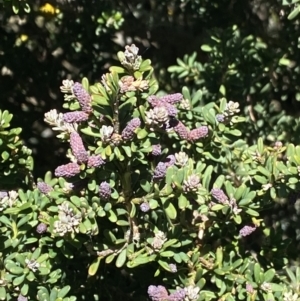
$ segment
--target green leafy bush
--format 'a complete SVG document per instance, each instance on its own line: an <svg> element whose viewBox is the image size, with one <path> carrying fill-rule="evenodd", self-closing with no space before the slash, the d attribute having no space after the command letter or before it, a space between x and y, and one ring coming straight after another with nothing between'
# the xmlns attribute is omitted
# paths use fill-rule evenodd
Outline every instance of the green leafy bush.
<svg viewBox="0 0 300 301"><path fill-rule="evenodd" d="M63 106L68 112L62 113L52 110L45 114L45 121L50 124L60 140L69 144L66 162L55 169L53 177L50 171L35 185L28 186L28 190L9 191L1 193L1 204L5 204L0 219L2 262L0 300L77 300L115 300L122 297L131 300L148 300L158 301L185 300L298 300L299 288L299 271L289 267L295 257L296 238L286 232L284 221L270 218L269 213L274 204L288 202L297 212L299 182L300 146L278 142L271 146L264 145L262 137L253 145L248 144L241 131L246 121L240 114L239 104L222 98L203 105L203 94L201 90L191 93L187 87L183 87L181 93L156 95L158 87L150 60L143 60L134 44L117 54L122 66L111 66L108 73L103 75L101 81L91 85L85 77L81 83L65 80L61 87L65 101Z"/></svg>
<svg viewBox="0 0 300 301"><path fill-rule="evenodd" d="M2 188L5 189L20 187L33 181L32 177L31 172L33 168L33 160L31 156L31 151L23 143L19 136L22 131L22 128L16 128L10 129L10 123L13 116L7 111L0 111L0 150L1 156L0 179Z"/></svg>

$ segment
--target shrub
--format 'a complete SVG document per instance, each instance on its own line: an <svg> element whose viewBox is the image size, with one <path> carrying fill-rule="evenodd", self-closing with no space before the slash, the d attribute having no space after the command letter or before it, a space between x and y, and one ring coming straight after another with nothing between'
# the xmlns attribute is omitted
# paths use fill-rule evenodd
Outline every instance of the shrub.
<svg viewBox="0 0 300 301"><path fill-rule="evenodd" d="M153 69L149 60L142 60L134 44L117 54L122 66L112 66L100 81L91 86L85 77L81 83L65 80L60 90L64 93L66 114L52 110L45 114L45 120L58 133L57 137L69 145L66 162L55 169L55 177L49 172L37 184L37 188L28 186L28 190L9 191L0 201L9 204L1 216L2 267L0 293L0 300L35 300L102 300L122 298L145 300L146 294L152 301L189 300L298 300L300 271L288 269L296 240L285 232L284 224L270 218L267 213L276 202L284 203L299 187L300 147L290 144L286 146L279 142L266 147L260 137L255 145L248 145L240 130L246 119L240 115L239 104L224 98L201 105L202 95L201 90L191 94L187 87L183 87L181 93L156 95L158 84L153 75ZM288 200L297 206L297 194Z"/></svg>
<svg viewBox="0 0 300 301"><path fill-rule="evenodd" d="M0 150L1 156L0 179L2 189L7 189L19 187L24 187L24 185L28 184L33 182L33 177L31 173L33 166L33 160L31 156L31 151L23 143L19 135L23 130L20 128L15 128L9 129L10 125L13 115L6 111L0 111Z"/></svg>

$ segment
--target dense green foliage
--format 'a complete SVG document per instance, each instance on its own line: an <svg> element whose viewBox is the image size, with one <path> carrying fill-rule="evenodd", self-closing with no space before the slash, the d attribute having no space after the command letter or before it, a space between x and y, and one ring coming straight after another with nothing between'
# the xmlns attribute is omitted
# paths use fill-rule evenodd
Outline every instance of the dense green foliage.
<svg viewBox="0 0 300 301"><path fill-rule="evenodd" d="M299 11L298 1L202 1L198 0L148 1L58 1L54 4L36 1L2 0L3 8L0 12L0 88L0 158L0 239L1 265L0 300L118 300L186 301L199 300L300 300L298 254L300 233L299 188L300 161L299 120L300 99L298 47Z"/></svg>
<svg viewBox="0 0 300 301"><path fill-rule="evenodd" d="M297 143L299 129L298 122L299 98L298 35L298 16L290 15L293 11L297 11L297 1L247 1L219 2L192 0L194 1L105 1L95 2L86 0L74 1L58 1L54 4L35 1L27 1L31 11L27 14L22 8L26 1L15 1L4 1L4 10L0 12L1 19L0 36L1 65L0 84L2 90L0 101L17 117L19 122L13 125L26 129L23 134L28 146L33 150L33 155L41 153L45 156L35 156L37 174L42 175L54 162L58 164L65 149L53 139L49 130L43 122L43 112L62 106L57 83L66 78L77 80L85 76L92 81L98 80L107 67L116 61L115 53L132 41L140 48L143 56L151 59L161 89L167 91L178 90L183 83L193 90L202 89L204 103L223 96L239 102L249 122L243 132L254 142L257 136L265 138L271 143L279 139ZM18 15L14 15L11 5L20 6ZM178 66L174 65L178 57Z"/></svg>

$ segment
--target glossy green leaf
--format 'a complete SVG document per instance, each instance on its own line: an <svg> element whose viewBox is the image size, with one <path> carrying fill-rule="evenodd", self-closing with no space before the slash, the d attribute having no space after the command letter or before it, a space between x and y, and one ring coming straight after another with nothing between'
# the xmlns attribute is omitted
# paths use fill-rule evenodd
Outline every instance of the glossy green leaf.
<svg viewBox="0 0 300 301"><path fill-rule="evenodd" d="M148 132L144 129L138 129L137 132L137 138L140 139L144 139L148 134Z"/></svg>
<svg viewBox="0 0 300 301"><path fill-rule="evenodd" d="M256 283L260 283L261 279L260 280L261 269L259 263L255 263L254 266L254 278Z"/></svg>
<svg viewBox="0 0 300 301"><path fill-rule="evenodd" d="M6 291L5 287L1 286L0 289L0 300L7 300L6 297Z"/></svg>
<svg viewBox="0 0 300 301"><path fill-rule="evenodd" d="M164 209L166 213L170 219L176 219L177 215L177 213L176 209L173 204L169 201L165 201L163 205L164 205Z"/></svg>
<svg viewBox="0 0 300 301"><path fill-rule="evenodd" d="M57 296L59 297L57 298L63 298L67 295L71 288L70 286L66 286L64 287L60 290L59 291Z"/></svg>
<svg viewBox="0 0 300 301"><path fill-rule="evenodd" d="M165 270L167 271L171 271L168 263L164 261L160 260L158 260L159 265Z"/></svg>
<svg viewBox="0 0 300 301"><path fill-rule="evenodd" d="M103 96L95 94L93 94L92 97L93 102L94 102L99 105L104 106L109 106L110 104L108 99Z"/></svg>
<svg viewBox="0 0 300 301"><path fill-rule="evenodd" d="M300 11L300 6L296 6L290 13L287 18L289 19L287 20L291 20L297 17Z"/></svg>
<svg viewBox="0 0 300 301"><path fill-rule="evenodd" d="M100 264L101 258L102 257L97 257L92 263L89 267L88 273L90 276L94 276L97 272Z"/></svg>
<svg viewBox="0 0 300 301"><path fill-rule="evenodd" d="M126 260L126 256L127 252L126 247L125 250L124 248L118 256L116 262L116 267L120 268L125 264Z"/></svg>
<svg viewBox="0 0 300 301"><path fill-rule="evenodd" d="M268 271L264 273L264 281L267 282L271 282L273 279L276 273L275 269L269 269Z"/></svg>

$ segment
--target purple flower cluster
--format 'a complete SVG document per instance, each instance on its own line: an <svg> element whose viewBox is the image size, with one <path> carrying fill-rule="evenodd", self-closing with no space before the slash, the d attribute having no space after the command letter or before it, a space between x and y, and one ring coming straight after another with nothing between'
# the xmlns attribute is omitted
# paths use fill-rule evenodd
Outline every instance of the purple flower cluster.
<svg viewBox="0 0 300 301"><path fill-rule="evenodd" d="M217 114L215 118L216 118L216 120L220 123L224 123L225 121L225 115L223 114Z"/></svg>
<svg viewBox="0 0 300 301"><path fill-rule="evenodd" d="M160 180L165 177L167 169L167 165L163 162L159 162L156 167L154 171L153 178L155 180Z"/></svg>
<svg viewBox="0 0 300 301"><path fill-rule="evenodd" d="M228 202L228 198L225 193L221 189L217 188L213 188L211 191L212 196L218 201L223 204Z"/></svg>
<svg viewBox="0 0 300 301"><path fill-rule="evenodd" d="M190 130L180 121L176 119L173 119L171 123L170 121L170 127L172 127L177 134L181 139L186 140L193 142L205 137L208 135L209 130L207 126L201 126L195 129Z"/></svg>
<svg viewBox="0 0 300 301"><path fill-rule="evenodd" d="M149 97L148 96L148 101L153 107L158 106L159 106L162 104L166 104L166 103L174 105L174 104L179 102L183 99L183 95L180 93L173 93L175 94L171 94L160 97L153 95Z"/></svg>
<svg viewBox="0 0 300 301"><path fill-rule="evenodd" d="M170 294L167 300L170 301L183 301L185 299L186 293L184 289L179 289L174 292L175 293Z"/></svg>
<svg viewBox="0 0 300 301"><path fill-rule="evenodd" d="M88 161L88 154L84 147L82 139L78 133L76 132L72 132L70 135L70 145L73 153L78 162L78 163L82 163Z"/></svg>
<svg viewBox="0 0 300 301"><path fill-rule="evenodd" d="M160 285L157 286L151 285L148 288L148 294L152 301L163 301L167 300L168 296L168 293L165 287Z"/></svg>
<svg viewBox="0 0 300 301"><path fill-rule="evenodd" d="M82 84L81 84L77 82L73 85L72 89L73 93L78 100L79 103L83 111L89 114L92 110L91 97L87 91L83 88Z"/></svg>
<svg viewBox="0 0 300 301"><path fill-rule="evenodd" d="M72 123L77 123L82 122L88 120L89 115L86 112L82 111L75 111L73 112L68 112L64 114L63 115L63 119L65 122Z"/></svg>
<svg viewBox="0 0 300 301"><path fill-rule="evenodd" d="M176 159L174 155L170 155L166 157L165 164L167 167L173 166L175 164L176 160Z"/></svg>
<svg viewBox="0 0 300 301"><path fill-rule="evenodd" d="M161 155L161 145L159 144L155 144L157 145L152 145L152 154L153 156L157 156Z"/></svg>
<svg viewBox="0 0 300 301"><path fill-rule="evenodd" d="M175 127L174 125L174 130L181 139L188 140L189 138L189 132L190 132L188 128L180 121L179 121Z"/></svg>
<svg viewBox="0 0 300 301"><path fill-rule="evenodd" d="M56 168L55 171L55 176L58 177L68 177L66 178L72 177L80 173L80 166L76 163L67 163L69 164L62 165Z"/></svg>
<svg viewBox="0 0 300 301"><path fill-rule="evenodd" d="M153 179L156 180L160 180L165 177L168 166L169 167L174 165L176 161L176 159L174 155L171 155L167 156L164 162L159 162L156 167L153 174Z"/></svg>
<svg viewBox="0 0 300 301"><path fill-rule="evenodd" d="M148 212L150 209L150 207L148 203L147 202L143 202L140 206L140 210L143 212Z"/></svg>
<svg viewBox="0 0 300 301"><path fill-rule="evenodd" d="M189 140L193 142L202 138L206 137L208 134L208 127L206 126L201 126L198 128L194 129L190 131L188 139Z"/></svg>
<svg viewBox="0 0 300 301"><path fill-rule="evenodd" d="M171 103L169 104L174 104L179 102L183 99L183 95L180 93L173 93L175 94L170 94L160 97L160 100L164 102Z"/></svg>
<svg viewBox="0 0 300 301"><path fill-rule="evenodd" d="M245 226L239 231L239 235L243 237L247 236L254 232L256 229L256 227L245 225L247 226Z"/></svg>
<svg viewBox="0 0 300 301"><path fill-rule="evenodd" d="M111 190L110 186L108 182L105 181L101 183L99 187L99 195L102 199L107 200L110 198L111 194Z"/></svg>
<svg viewBox="0 0 300 301"><path fill-rule="evenodd" d="M174 130L181 139L186 140L193 142L205 137L208 135L209 130L207 126L201 126L197 128L190 131L183 123L175 118L177 114L177 108L173 105L182 100L182 94L178 93L174 94L168 95L162 97L158 97L153 95L147 99L153 109L146 112L146 124L153 125L169 129L173 128Z"/></svg>
<svg viewBox="0 0 300 301"><path fill-rule="evenodd" d="M91 155L93 156L89 156L88 161L87 163L88 167L99 167L105 164L105 162L100 155Z"/></svg>
<svg viewBox="0 0 300 301"><path fill-rule="evenodd" d="M178 93L174 94L172 94L164 96L159 98L159 97L153 95L148 98L148 101L153 108L157 108L161 107L165 108L170 118L171 117L175 117L177 113L177 108L173 105L178 102L182 99L182 94Z"/></svg>
<svg viewBox="0 0 300 301"><path fill-rule="evenodd" d="M41 223L37 226L36 231L37 233L42 234L46 232L47 230L47 225L43 223Z"/></svg>
<svg viewBox="0 0 300 301"><path fill-rule="evenodd" d="M134 136L135 132L135 131L139 126L140 128L141 122L139 118L134 118L130 121L129 121L125 128L123 129L122 134L122 139L125 140L132 140Z"/></svg>
<svg viewBox="0 0 300 301"><path fill-rule="evenodd" d="M152 301L183 301L186 295L185 289L179 289L169 295L165 287L160 285L157 286L151 285L148 288L148 294Z"/></svg>
<svg viewBox="0 0 300 301"><path fill-rule="evenodd" d="M45 194L45 195L52 191L53 191L53 189L50 185L45 183L46 182L38 182L37 185L37 187L41 193Z"/></svg>

